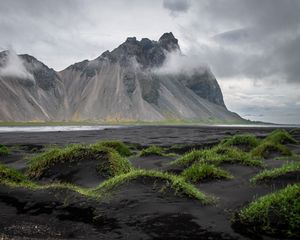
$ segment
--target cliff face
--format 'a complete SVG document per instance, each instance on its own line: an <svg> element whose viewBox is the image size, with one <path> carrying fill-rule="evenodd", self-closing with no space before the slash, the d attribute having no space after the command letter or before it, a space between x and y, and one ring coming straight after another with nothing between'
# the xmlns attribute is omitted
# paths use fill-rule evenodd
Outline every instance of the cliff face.
<svg viewBox="0 0 300 240"><path fill-rule="evenodd" d="M0 91L1 107L5 104L4 111L0 111L0 120L21 120L25 121L32 120L142 120L147 121L171 119L218 120L224 121L241 120L238 115L227 110L224 103L221 90L213 74L207 69L192 72L166 73L159 71L164 65L169 54L180 51L177 39L170 33L164 33L158 41L154 41L144 38L139 42L135 37L129 38L122 44L111 52L107 51L97 58L90 61L86 60L72 65L61 72L57 73L29 55L20 55L27 72L32 76L33 81L21 81L15 78L9 80L5 77L0 77L0 88L6 93L4 97Z"/></svg>

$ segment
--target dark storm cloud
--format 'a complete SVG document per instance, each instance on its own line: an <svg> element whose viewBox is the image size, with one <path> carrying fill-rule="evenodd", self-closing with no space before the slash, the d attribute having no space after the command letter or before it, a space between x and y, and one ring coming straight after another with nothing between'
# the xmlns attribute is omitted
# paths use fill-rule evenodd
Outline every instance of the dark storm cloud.
<svg viewBox="0 0 300 240"><path fill-rule="evenodd" d="M299 41L300 37L300 1L296 0L250 0L206 0L202 1L194 1L192 7L194 15L189 23L182 27L183 34L187 36L191 35L191 45L194 44L193 52L197 49L201 57L207 60L208 64L212 66L221 77L231 77L242 75L253 78L281 79L290 82L295 82L300 83L299 72L300 59L299 55L300 45ZM212 36L205 42L202 41L206 36ZM201 39L200 41L195 43L195 38Z"/></svg>
<svg viewBox="0 0 300 240"><path fill-rule="evenodd" d="M190 7L190 1L188 0L163 0L163 7L171 11L171 13L175 14L179 12L186 12Z"/></svg>

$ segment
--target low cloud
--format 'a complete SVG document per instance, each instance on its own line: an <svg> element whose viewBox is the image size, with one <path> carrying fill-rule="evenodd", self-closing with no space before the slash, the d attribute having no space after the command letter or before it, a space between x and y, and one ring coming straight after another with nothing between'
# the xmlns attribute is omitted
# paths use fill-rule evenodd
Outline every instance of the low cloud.
<svg viewBox="0 0 300 240"><path fill-rule="evenodd" d="M203 73L208 70L209 70L208 66L203 62L201 62L199 57L200 56L191 54L187 55L182 54L181 51L174 51L170 53L167 53L166 58L166 59L161 67L157 69L154 69L155 72L159 74L179 74L183 73L184 74L191 75L197 72L198 73Z"/></svg>
<svg viewBox="0 0 300 240"><path fill-rule="evenodd" d="M13 50L10 50L5 52L6 56L5 62L4 62L2 67L0 69L0 76L5 77L17 78L22 79L33 81L35 81L34 78L34 77L31 73L27 71L22 60Z"/></svg>

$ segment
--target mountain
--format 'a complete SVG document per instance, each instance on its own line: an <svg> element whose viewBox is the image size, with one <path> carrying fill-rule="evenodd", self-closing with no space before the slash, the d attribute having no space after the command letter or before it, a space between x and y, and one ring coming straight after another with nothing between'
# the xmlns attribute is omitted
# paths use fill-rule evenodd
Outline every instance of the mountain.
<svg viewBox="0 0 300 240"><path fill-rule="evenodd" d="M60 72L56 72L33 57L28 55L18 55L19 61L22 61L24 69L17 68L20 73L9 76L9 65L17 65L11 59L9 52L1 52L0 57L0 88L0 97L1 101L0 120L4 121L59 120L70 120L83 121L88 120L119 121L130 120L159 121L169 119L189 119L203 121L215 120L224 121L239 121L243 120L236 114L228 111L224 103L222 93L217 81L209 69L204 67L193 69L187 68L183 71L164 71L168 66L170 55L175 54L180 60L182 56L178 42L172 33L164 33L157 42L144 38L139 41L134 37L129 38L113 51L106 51L94 60L86 60L72 65Z"/></svg>

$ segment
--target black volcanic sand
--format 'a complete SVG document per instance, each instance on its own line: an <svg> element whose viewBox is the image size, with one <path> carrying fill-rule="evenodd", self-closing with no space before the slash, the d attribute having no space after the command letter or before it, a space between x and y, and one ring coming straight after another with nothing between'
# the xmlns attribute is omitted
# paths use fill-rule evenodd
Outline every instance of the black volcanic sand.
<svg viewBox="0 0 300 240"><path fill-rule="evenodd" d="M159 192L161 182L147 179L137 179L121 186L110 196L102 202L82 197L80 194L67 190L50 189L32 191L24 189L0 186L0 239L277 239L265 236L246 235L238 230L232 228L230 220L235 212L256 198L279 189L290 183L299 181L299 176L286 176L282 178L256 185L251 185L248 180L260 171L260 168L226 164L221 167L235 176L233 180L211 181L195 185L202 191L217 198L216 205L203 205L197 201L183 196L174 196L173 191ZM66 145L72 143L91 143L104 139L116 139L129 143L137 144L142 147L154 144L168 147L176 145L172 150L180 155L193 148L201 148L214 145L227 136L244 133L252 133L260 137L264 137L274 129L269 128L189 127L146 126L96 131L33 133L0 133L0 143L9 146L11 150L11 155L0 158L2 163L24 171L26 167L26 158L44 150L50 144ZM85 167L80 165L74 166L57 166L47 173L50 179L55 179L55 174L65 172L66 178L82 186L95 186L104 179L94 175L95 167L95 161L88 161ZM152 156L143 157L133 156L129 158L133 165L140 168L162 170L177 173L183 169L171 167L167 164L177 157ZM268 169L281 166L287 161L274 160L273 157L265 160ZM288 147L294 152L300 153L300 146L295 144L289 144ZM294 135L295 139L300 140L300 135Z"/></svg>

